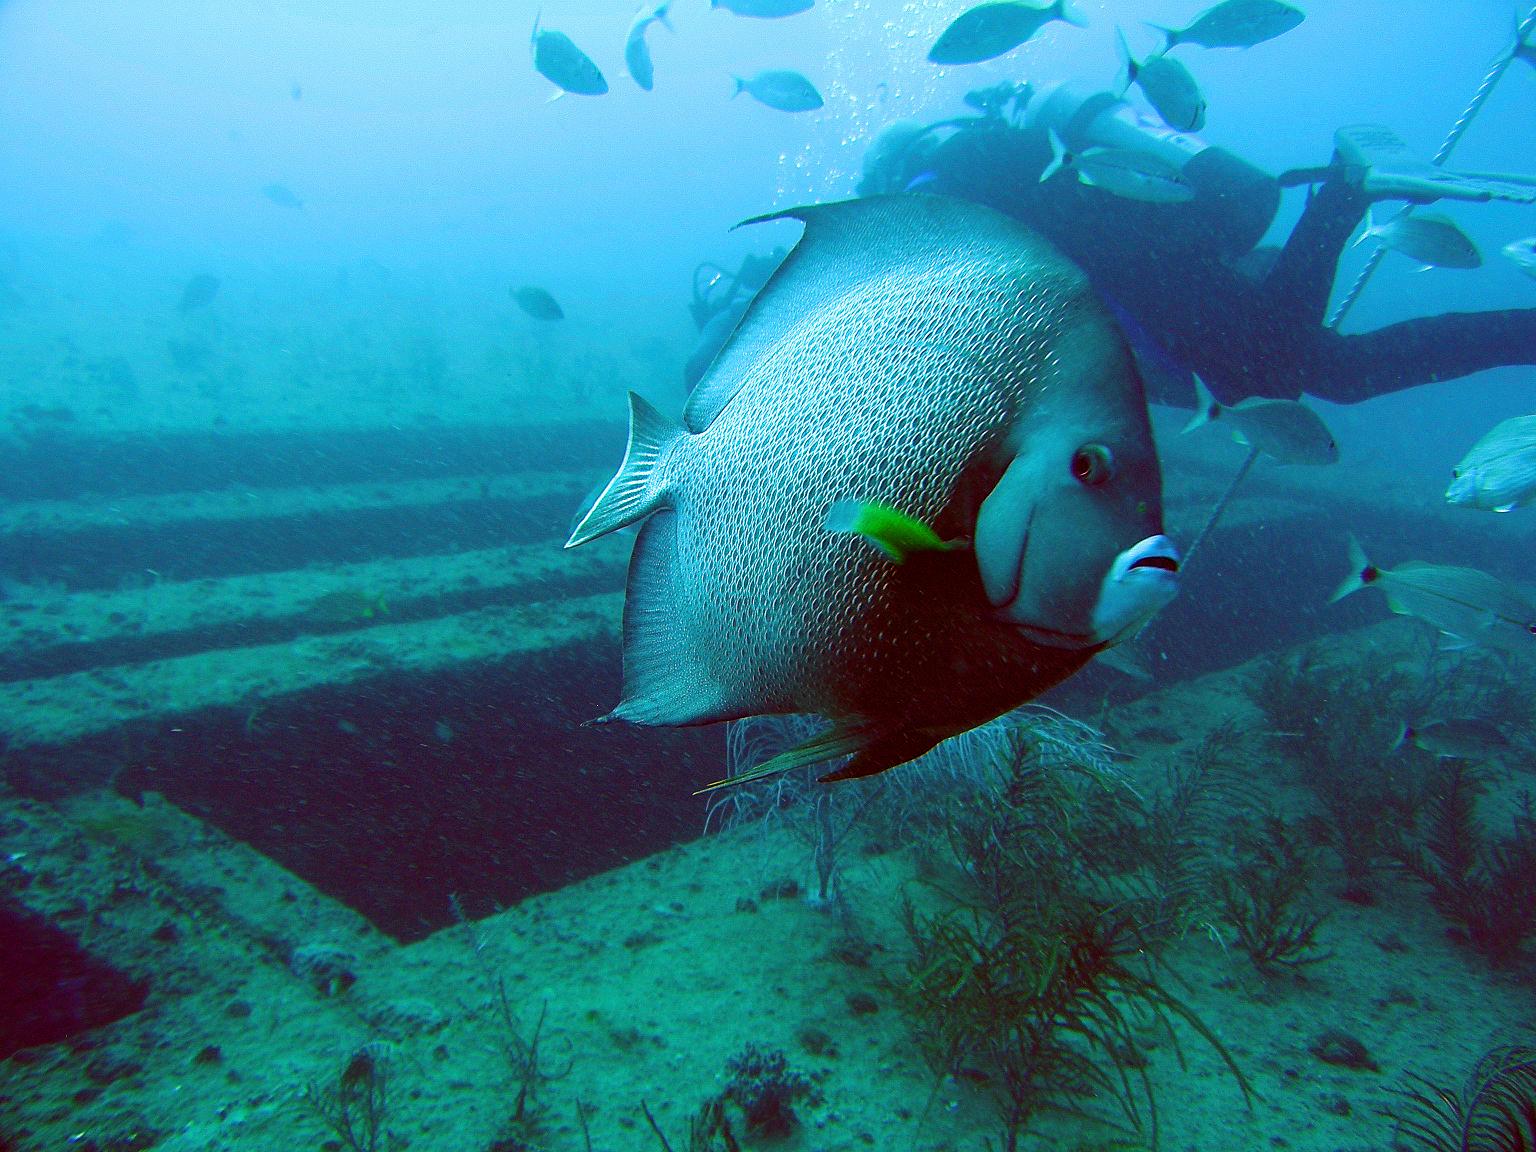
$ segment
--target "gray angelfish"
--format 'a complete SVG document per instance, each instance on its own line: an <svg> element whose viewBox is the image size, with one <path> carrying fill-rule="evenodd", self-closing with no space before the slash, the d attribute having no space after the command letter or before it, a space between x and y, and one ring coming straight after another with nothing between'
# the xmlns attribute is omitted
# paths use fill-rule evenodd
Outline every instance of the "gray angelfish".
<svg viewBox="0 0 1536 1152"><path fill-rule="evenodd" d="M1181 431L1186 433L1216 422L1230 427L1237 441L1284 464L1326 465L1338 462L1339 452L1333 435L1315 411L1296 400L1247 398L1231 406L1221 405L1198 374L1194 376L1197 396L1196 413Z"/></svg>
<svg viewBox="0 0 1536 1152"><path fill-rule="evenodd" d="M1151 25L1166 37L1165 52L1179 44L1188 43L1210 48L1247 48L1277 37L1299 26L1306 18L1301 11L1278 0L1224 0L1199 14L1189 25L1181 29L1172 29L1155 24Z"/></svg>
<svg viewBox="0 0 1536 1152"><path fill-rule="evenodd" d="M810 80L797 71L787 70L766 70L747 78L734 77L735 87L732 96L746 92L761 103L776 110L792 113L811 111L823 107L823 98Z"/></svg>
<svg viewBox="0 0 1536 1152"><path fill-rule="evenodd" d="M1206 101L1198 84L1184 65L1166 54L1154 54L1138 62L1131 53L1123 33L1117 27L1117 38L1125 75L1123 90L1133 84L1137 86L1166 125L1179 131L1194 132L1204 127L1206 116Z"/></svg>
<svg viewBox="0 0 1536 1152"><path fill-rule="evenodd" d="M1070 0L1057 0L1041 5L1015 0L1002 0L976 6L959 15L944 31L929 51L928 61L943 65L977 63L1001 56L1029 40L1048 23L1058 20L1086 28L1086 20Z"/></svg>
<svg viewBox="0 0 1536 1152"><path fill-rule="evenodd" d="M660 23L670 31L674 31L669 19L670 0L658 0L642 6L631 22L626 38L624 53L627 71L638 86L647 91L653 90L654 68L646 38L646 31L652 23Z"/></svg>
<svg viewBox="0 0 1536 1152"><path fill-rule="evenodd" d="M680 427L632 394L630 438L622 466L568 541L568 548L644 519L630 566L624 617L624 692L608 719L651 725L694 725L763 714L818 713L831 721L830 731L758 768L753 776L852 755L829 779L880 773L1024 702L1080 669L1097 651L1130 635L1176 591L1179 557L1162 532L1160 472L1140 381L1123 338L1082 274L1036 234L990 209L956 199L903 194L801 208L759 219L799 218L806 229L687 401Z"/></svg>
<svg viewBox="0 0 1536 1152"><path fill-rule="evenodd" d="M530 43L535 69L558 87L561 91L579 95L602 95L608 91L608 83L595 63L565 34L540 27L540 17L536 16Z"/></svg>

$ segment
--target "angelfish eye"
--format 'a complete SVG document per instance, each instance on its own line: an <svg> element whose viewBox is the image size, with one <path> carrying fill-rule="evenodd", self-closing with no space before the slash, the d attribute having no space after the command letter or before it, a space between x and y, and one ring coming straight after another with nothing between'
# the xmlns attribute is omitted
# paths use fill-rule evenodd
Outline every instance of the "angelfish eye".
<svg viewBox="0 0 1536 1152"><path fill-rule="evenodd" d="M1081 483L1091 486L1098 486L1109 480L1113 474L1113 455L1107 447L1099 444L1089 444L1081 447L1073 454L1070 465L1072 476Z"/></svg>

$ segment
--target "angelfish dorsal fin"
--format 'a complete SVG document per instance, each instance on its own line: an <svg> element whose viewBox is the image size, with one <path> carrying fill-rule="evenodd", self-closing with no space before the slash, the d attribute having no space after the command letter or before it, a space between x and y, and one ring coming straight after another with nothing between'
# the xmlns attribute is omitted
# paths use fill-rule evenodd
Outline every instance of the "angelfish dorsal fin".
<svg viewBox="0 0 1536 1152"><path fill-rule="evenodd" d="M957 251L975 252L990 237L1006 235L1016 255L1022 229L997 212L947 197L905 194L798 207L745 220L738 227L781 219L799 219L806 225L802 237L755 298L704 377L690 395L682 415L685 428L694 433L705 431L737 394L749 373L795 326L843 298L861 284L887 276L900 268L932 263Z"/></svg>

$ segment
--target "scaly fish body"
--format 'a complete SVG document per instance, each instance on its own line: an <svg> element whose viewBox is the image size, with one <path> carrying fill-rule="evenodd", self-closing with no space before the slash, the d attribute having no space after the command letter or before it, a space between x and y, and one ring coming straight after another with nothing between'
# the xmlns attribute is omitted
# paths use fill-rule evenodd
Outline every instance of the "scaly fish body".
<svg viewBox="0 0 1536 1152"><path fill-rule="evenodd" d="M811 111L823 107L823 98L813 84L799 72L788 70L765 70L749 78L736 78L734 96L744 91L761 103L776 110L793 113Z"/></svg>
<svg viewBox="0 0 1536 1152"><path fill-rule="evenodd" d="M1194 375L1197 397L1196 413L1181 431L1188 432L1214 422L1230 425L1235 439L1283 464L1323 465L1336 463L1339 457L1338 447L1332 433L1314 411L1298 401L1257 398L1245 399L1230 407L1218 403L1200 376Z"/></svg>
<svg viewBox="0 0 1536 1152"><path fill-rule="evenodd" d="M1165 54L1155 54L1139 62L1132 56L1124 37L1117 29L1118 43L1124 66L1127 86L1133 83L1139 88L1157 113L1169 127L1186 132L1199 131L1205 124L1206 102L1198 83L1182 63Z"/></svg>
<svg viewBox="0 0 1536 1152"><path fill-rule="evenodd" d="M534 68L564 92L580 95L602 95L608 91L608 84L597 65L565 34L549 29L541 29L536 18L531 41Z"/></svg>
<svg viewBox="0 0 1536 1152"><path fill-rule="evenodd" d="M977 63L1001 56L1029 40L1048 23L1059 20L1083 27L1085 21L1068 0L1058 0L1041 6L1019 0L1002 0L972 8L958 16L939 37L928 54L929 61L940 65Z"/></svg>
<svg viewBox="0 0 1536 1152"><path fill-rule="evenodd" d="M645 34L652 23L660 23L671 29L668 13L671 0L659 0L659 2L646 4L635 15L627 33L624 52L626 67L632 79L645 91L653 90L654 68Z"/></svg>
<svg viewBox="0 0 1536 1152"><path fill-rule="evenodd" d="M1446 501L1453 505L1504 513L1536 501L1536 415L1504 420L1477 442L1453 471L1453 479L1445 494Z"/></svg>
<svg viewBox="0 0 1536 1152"><path fill-rule="evenodd" d="M633 397L631 443L624 466L571 539L572 546L651 513L636 544L626 604L624 699L609 717L649 724L693 724L775 712L819 712L833 721L833 732L793 762L856 753L847 775L880 771L1013 707L1077 670L1100 647L1135 627L1172 594L1177 559L1160 533L1160 480L1140 387L1123 343L1078 273L1031 233L987 209L943 198L901 196L800 209L807 235L759 297L690 399L682 430ZM828 529L828 512L849 498L877 503L967 546L920 551L895 564L857 535Z"/></svg>
<svg viewBox="0 0 1536 1152"><path fill-rule="evenodd" d="M1185 28L1176 30L1154 25L1167 36L1166 50L1184 42L1210 48L1247 48L1274 38L1298 26L1305 19L1302 12L1278 0L1224 0L1201 14Z"/></svg>
<svg viewBox="0 0 1536 1152"><path fill-rule="evenodd" d="M1388 606L1396 614L1417 616L1443 633L1468 643L1519 652L1536 652L1536 606L1510 585L1478 569L1408 561L1386 570L1371 563L1357 542L1350 539L1350 574L1331 597L1332 602L1367 587L1377 587L1386 594Z"/></svg>
<svg viewBox="0 0 1536 1152"><path fill-rule="evenodd" d="M711 8L722 8L737 15L765 19L786 17L806 11L814 7L814 0L711 0Z"/></svg>
<svg viewBox="0 0 1536 1152"><path fill-rule="evenodd" d="M1366 226L1356 244L1371 238L1385 248L1401 253L1429 267L1468 269L1480 267L1483 260L1474 243L1448 217L1433 213L1420 213L1410 216L1401 216L1379 225L1368 216Z"/></svg>

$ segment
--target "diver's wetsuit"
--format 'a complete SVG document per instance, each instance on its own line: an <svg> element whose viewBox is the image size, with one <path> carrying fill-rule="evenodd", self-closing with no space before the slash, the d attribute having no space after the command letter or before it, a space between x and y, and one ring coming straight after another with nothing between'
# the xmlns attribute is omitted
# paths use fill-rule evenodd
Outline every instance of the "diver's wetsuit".
<svg viewBox="0 0 1536 1152"><path fill-rule="evenodd" d="M1003 126L994 120L964 128L926 155L920 191L959 196L994 207L1040 231L1083 268L1098 291L1136 321L1163 353L1201 375L1219 400L1230 403L1248 396L1295 398L1304 392L1330 401L1348 403L1497 366L1536 363L1536 308L1457 313L1404 321L1362 334L1346 335L1323 326L1340 254L1371 202L1359 188L1335 177L1320 185L1268 272L1256 277L1246 270L1255 229L1225 227L1220 203L1151 204L1122 198L1064 176L1037 182L1052 154L1043 131ZM1195 396L1186 381L1148 376L1149 400L1191 407Z"/></svg>

